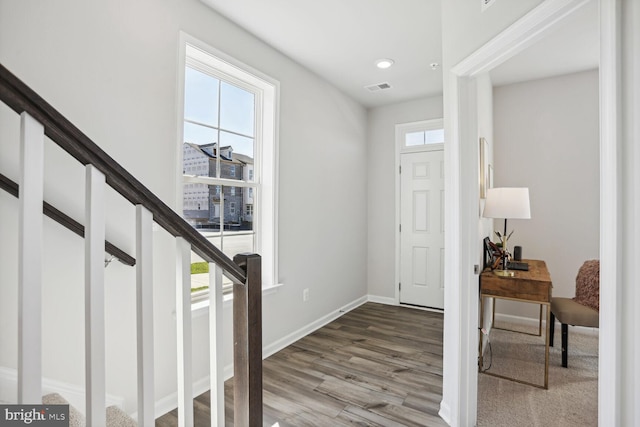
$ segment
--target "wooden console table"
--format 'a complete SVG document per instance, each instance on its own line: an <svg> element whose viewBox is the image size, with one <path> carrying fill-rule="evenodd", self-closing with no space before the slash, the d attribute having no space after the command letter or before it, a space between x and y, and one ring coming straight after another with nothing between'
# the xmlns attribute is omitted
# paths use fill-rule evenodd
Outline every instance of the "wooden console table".
<svg viewBox="0 0 640 427"><path fill-rule="evenodd" d="M544 386L489 372L482 370L483 362L482 341L483 333L480 334L479 343L479 371L485 374L541 388L548 389L549 347L550 315L550 306L552 294L552 284L549 272L544 261L536 260L523 260L529 264L529 271L514 271L514 277L503 277L495 275L491 270L487 269L480 275L480 328L484 329L484 301L486 297L538 304L546 306L545 365Z"/></svg>

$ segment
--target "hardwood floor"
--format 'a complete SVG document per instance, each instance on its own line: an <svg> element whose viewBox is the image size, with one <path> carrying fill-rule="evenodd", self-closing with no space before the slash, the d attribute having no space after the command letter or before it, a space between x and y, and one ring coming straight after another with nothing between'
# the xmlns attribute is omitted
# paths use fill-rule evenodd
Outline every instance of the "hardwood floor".
<svg viewBox="0 0 640 427"><path fill-rule="evenodd" d="M443 319L442 314L407 308L367 303L264 360L263 368L264 426L272 426L277 423L280 427L323 426L446 426L437 414L442 395L442 341ZM210 426L208 391L194 400L195 426ZM231 380L225 383L226 426L233 426L233 385ZM177 412L173 411L157 420L156 426L177 426Z"/></svg>

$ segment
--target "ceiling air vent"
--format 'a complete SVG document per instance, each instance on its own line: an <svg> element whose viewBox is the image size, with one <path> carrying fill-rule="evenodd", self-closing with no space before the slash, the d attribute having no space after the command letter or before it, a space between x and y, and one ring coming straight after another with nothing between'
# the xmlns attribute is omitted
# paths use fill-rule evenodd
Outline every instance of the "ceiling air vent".
<svg viewBox="0 0 640 427"><path fill-rule="evenodd" d="M374 92L388 89L392 88L390 84L386 82L382 82L384 83L380 83L364 87L369 91Z"/></svg>

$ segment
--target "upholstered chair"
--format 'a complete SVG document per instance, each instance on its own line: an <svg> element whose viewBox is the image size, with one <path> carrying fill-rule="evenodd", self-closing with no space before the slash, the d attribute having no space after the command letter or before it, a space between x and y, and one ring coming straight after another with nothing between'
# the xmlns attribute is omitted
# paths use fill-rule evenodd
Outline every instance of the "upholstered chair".
<svg viewBox="0 0 640 427"><path fill-rule="evenodd" d="M581 267L576 278L576 284L575 297L571 298L553 297L551 302L550 331L550 345L553 346L554 340L555 318L561 323L562 339L562 366L566 368L568 365L568 325L588 327L599 327L599 260L591 260L585 262Z"/></svg>

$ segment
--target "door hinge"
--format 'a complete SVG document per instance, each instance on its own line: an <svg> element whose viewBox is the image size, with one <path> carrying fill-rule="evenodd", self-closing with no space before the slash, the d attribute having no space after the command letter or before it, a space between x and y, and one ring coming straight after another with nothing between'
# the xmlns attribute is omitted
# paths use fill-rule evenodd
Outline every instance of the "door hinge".
<svg viewBox="0 0 640 427"><path fill-rule="evenodd" d="M399 290L401 290L401 282L399 282Z"/></svg>
<svg viewBox="0 0 640 427"><path fill-rule="evenodd" d="M401 165L399 165L399 174L401 174Z"/></svg>
<svg viewBox="0 0 640 427"><path fill-rule="evenodd" d="M399 232L401 232L401 224L399 224Z"/></svg>

